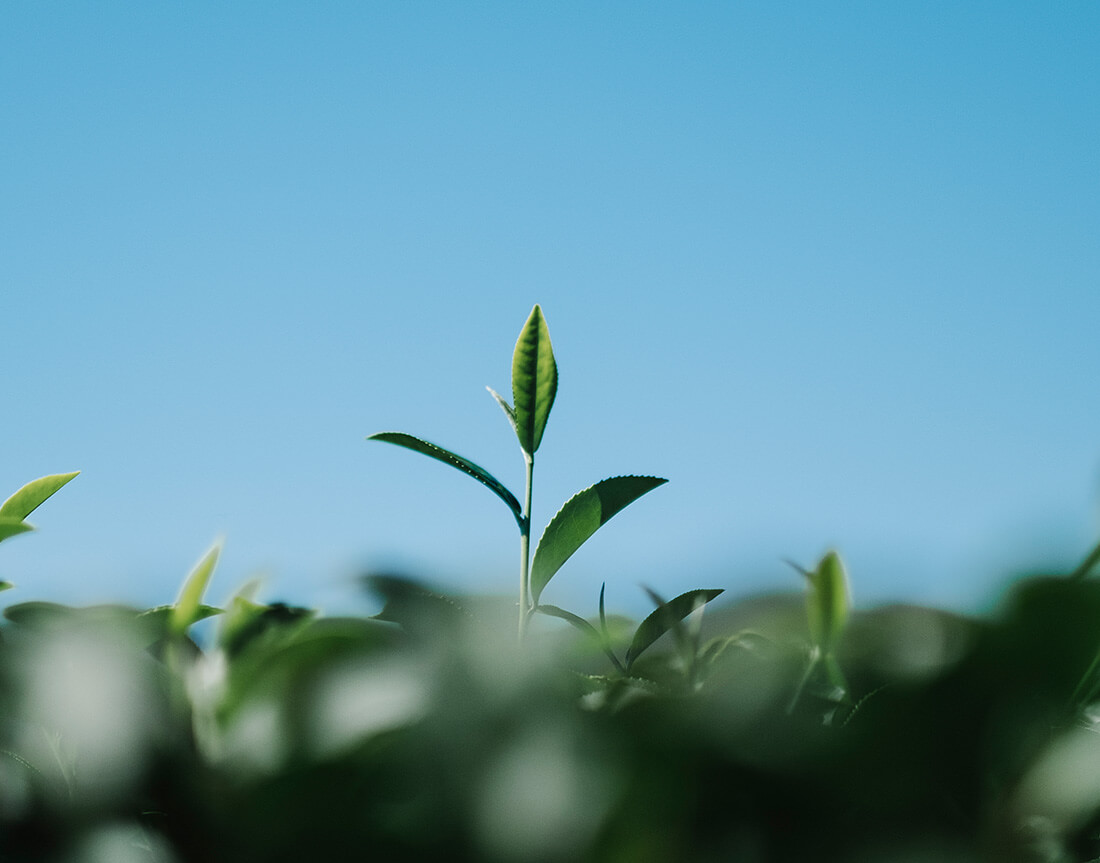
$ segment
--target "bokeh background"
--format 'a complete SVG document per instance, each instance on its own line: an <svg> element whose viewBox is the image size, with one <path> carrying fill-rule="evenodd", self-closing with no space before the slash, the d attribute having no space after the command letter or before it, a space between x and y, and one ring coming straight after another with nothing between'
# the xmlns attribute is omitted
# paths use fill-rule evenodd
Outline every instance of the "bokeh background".
<svg viewBox="0 0 1100 863"><path fill-rule="evenodd" d="M535 521L542 525L573 492L608 475L649 472L671 480L608 524L557 576L545 599L590 614L604 579L611 607L644 614L643 582L669 594L694 586L724 587L736 594L801 587L782 557L809 564L831 546L847 559L857 605L905 599L970 611L990 602L1006 578L1029 568L1074 564L1096 540L1100 465L1100 7L1093 3L372 3L7 3L0 13L0 346L6 359L0 427L1 493L42 474L79 469L84 473L32 517L41 531L3 544L0 576L17 582L19 599L169 603L187 569L219 535L227 544L209 598L218 602L253 575L268 578L265 597L337 610L361 607L356 576L369 568L408 572L459 590L512 591L518 554L513 519L493 496L454 470L363 438L376 430L405 430L458 451L519 488L523 464L510 429L483 387L507 391L513 342L533 303L543 305L559 362L561 389L537 463Z"/></svg>

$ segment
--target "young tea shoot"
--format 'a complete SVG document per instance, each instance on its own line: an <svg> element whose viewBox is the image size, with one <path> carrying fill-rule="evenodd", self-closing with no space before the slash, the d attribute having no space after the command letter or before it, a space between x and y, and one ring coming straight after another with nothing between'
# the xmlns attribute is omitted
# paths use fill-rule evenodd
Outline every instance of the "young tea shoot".
<svg viewBox="0 0 1100 863"><path fill-rule="evenodd" d="M595 531L626 506L668 480L647 476L621 476L603 480L577 494L566 502L545 528L532 557L531 548L531 516L535 455L541 443L558 388L558 371L546 322L540 306L536 303L521 331L513 353L512 368L512 403L490 388L490 393L501 407L517 437L525 466L525 484L522 504L512 492L486 470L473 462L435 444L402 432L384 432L370 435L367 440L378 440L413 450L454 467L486 486L509 508L518 526L520 537L519 606L518 632L522 641L530 617L538 607L542 592L563 564Z"/></svg>

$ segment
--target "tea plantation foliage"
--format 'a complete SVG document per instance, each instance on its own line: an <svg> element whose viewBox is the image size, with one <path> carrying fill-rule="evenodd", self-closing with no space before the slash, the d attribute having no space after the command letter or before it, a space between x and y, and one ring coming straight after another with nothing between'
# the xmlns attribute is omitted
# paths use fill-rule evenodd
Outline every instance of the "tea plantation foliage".
<svg viewBox="0 0 1100 863"><path fill-rule="evenodd" d="M645 477L611 478L586 489L563 506L531 553L530 501L534 459L556 390L558 372L538 306L521 333L513 361L513 402L494 394L516 431L528 469L524 503L470 460L396 431L373 436L445 462L486 486L508 506L519 528L522 556L519 599L445 595L413 580L378 573L363 580L383 609L372 618L330 617L261 598L261 585L250 582L219 609L203 603L219 549L203 556L172 605L146 610L115 605L79 608L34 601L6 605L0 630L0 861L73 861L77 863L249 863L263 861L487 861L493 863L736 861L1081 863L1100 859L1100 616L1099 546L1076 571L1023 578L995 611L980 620L913 605L851 611L844 563L832 552L793 575L805 591L730 601L714 586L667 600L650 590L656 610L639 624L606 612L604 591L593 585L593 607L584 615L541 604L540 591L569 556L610 517L664 480ZM30 482L0 507L0 541L31 529L26 517L74 477L67 473Z"/></svg>
<svg viewBox="0 0 1100 863"><path fill-rule="evenodd" d="M477 597L444 597L400 578L372 579L386 606L377 619L328 618L240 593L219 612L210 643L201 648L188 636L193 621L216 610L183 598L176 606L143 611L119 606L76 608L30 601L6 607L0 650L0 860L135 861L461 860L480 861L1086 861L1100 856L1100 737L1092 711L1100 633L1100 581L1054 576L1025 580L990 620L967 619L923 607L889 607L851 615L836 646L835 658L849 689L838 688L818 660L802 597L755 598L695 613L620 672L602 650L624 658L634 627L611 615L607 644L548 618L517 644L513 603Z"/></svg>

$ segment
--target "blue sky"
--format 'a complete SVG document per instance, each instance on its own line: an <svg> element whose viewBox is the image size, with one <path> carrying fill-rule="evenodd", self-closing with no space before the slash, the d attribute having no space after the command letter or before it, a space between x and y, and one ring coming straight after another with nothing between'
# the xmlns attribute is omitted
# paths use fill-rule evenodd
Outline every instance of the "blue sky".
<svg viewBox="0 0 1100 863"><path fill-rule="evenodd" d="M411 453L362 440L375 430L405 430L459 451L519 490L524 469L514 437L483 386L506 391L515 336L535 301L545 309L560 368L560 391L536 467L535 521L542 525L573 492L608 475L647 472L671 481L618 516L561 570L544 598L589 614L604 579L611 607L644 614L643 582L669 594L695 586L725 587L736 595L800 585L781 557L810 564L829 547L841 550L861 605L900 599L976 609L1022 568L1075 563L1097 539L1100 429L1100 8L1092 3L554 3L10 3L0 13L0 342L9 362L0 435L2 493L42 474L78 469L84 473L34 516L40 531L0 547L0 575L17 583L16 599L171 601L186 570L219 535L227 544L209 597L217 602L256 574L267 578L265 597L358 609L354 575L370 567L395 567L461 589L512 591L518 554L513 519L494 497L465 477Z"/></svg>

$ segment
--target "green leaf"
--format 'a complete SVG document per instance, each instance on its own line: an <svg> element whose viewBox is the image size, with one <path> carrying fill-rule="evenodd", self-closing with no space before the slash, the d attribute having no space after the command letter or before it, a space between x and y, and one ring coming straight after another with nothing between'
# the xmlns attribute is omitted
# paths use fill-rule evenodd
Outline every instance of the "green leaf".
<svg viewBox="0 0 1100 863"><path fill-rule="evenodd" d="M605 609L605 594L606 582L602 582L599 596L598 609L601 633L605 644L609 644L610 640Z"/></svg>
<svg viewBox="0 0 1100 863"><path fill-rule="evenodd" d="M514 495L500 482L487 471L474 463L434 444L404 433L396 432L383 432L369 435L366 440L376 440L389 443L415 451L445 463L467 474L483 484L507 504L522 529L523 525L522 507Z"/></svg>
<svg viewBox="0 0 1100 863"><path fill-rule="evenodd" d="M531 572L531 596L535 603L548 582L569 557L601 526L622 509L647 492L665 483L665 479L653 477L626 476L606 479L580 492L568 501L545 528L534 555Z"/></svg>
<svg viewBox="0 0 1100 863"><path fill-rule="evenodd" d="M138 620L167 630L173 616L176 606L170 605L162 605L140 611L137 615ZM224 613L223 609L199 603L195 613L195 622Z"/></svg>
<svg viewBox="0 0 1100 863"><path fill-rule="evenodd" d="M513 354L512 377L514 423L520 444L527 456L532 457L540 444L557 391L558 375L547 326L540 308L536 303L520 334Z"/></svg>
<svg viewBox="0 0 1100 863"><path fill-rule="evenodd" d="M6 581L0 581L0 591L2 591L14 588L14 584L10 582Z"/></svg>
<svg viewBox="0 0 1100 863"><path fill-rule="evenodd" d="M0 517L24 520L40 505L68 482L78 475L78 471L69 473L46 476L35 480L25 485L6 500L0 508Z"/></svg>
<svg viewBox="0 0 1100 863"><path fill-rule="evenodd" d="M592 637L598 643L602 643L601 635L591 623L575 614L554 605L540 604L534 610L540 613L567 621L579 630Z"/></svg>
<svg viewBox="0 0 1100 863"><path fill-rule="evenodd" d="M666 632L673 628L685 617L693 612L701 605L712 600L722 593L724 589L699 589L686 592L661 605L642 622L636 631L626 657L626 664L629 669L638 656Z"/></svg>
<svg viewBox="0 0 1100 863"><path fill-rule="evenodd" d="M811 639L827 656L837 643L848 619L849 601L846 575L839 556L830 550L822 559L815 570L808 574L810 589L807 599L807 610Z"/></svg>
<svg viewBox="0 0 1100 863"><path fill-rule="evenodd" d="M202 618L201 600L214 570L221 550L221 543L217 542L202 558L187 577L178 599L172 610L169 621L169 628L173 634L182 634L194 623Z"/></svg>
<svg viewBox="0 0 1100 863"><path fill-rule="evenodd" d="M10 517L0 517L0 541L22 533L33 531L34 527L20 518Z"/></svg>
<svg viewBox="0 0 1100 863"><path fill-rule="evenodd" d="M379 573L365 575L363 581L373 592L379 594L384 600L383 609L371 619L399 625L416 639L451 639L457 627L476 622L474 614L457 600L422 583L402 576Z"/></svg>
<svg viewBox="0 0 1100 863"><path fill-rule="evenodd" d="M594 639L611 662L620 673L624 674L625 670L612 650L606 636L606 620L601 617L601 624L604 629L603 634L586 620L573 613L556 606L543 604L536 606L535 611L567 621L579 630Z"/></svg>
<svg viewBox="0 0 1100 863"><path fill-rule="evenodd" d="M494 398L505 414L512 428L518 434L516 423L515 412L511 405L497 392L492 388L487 386L486 388L493 398Z"/></svg>
<svg viewBox="0 0 1100 863"><path fill-rule="evenodd" d="M3 617L14 623L22 625L35 625L52 622L61 616L72 613L73 609L62 604L46 601L29 601L8 606L3 612Z"/></svg>

